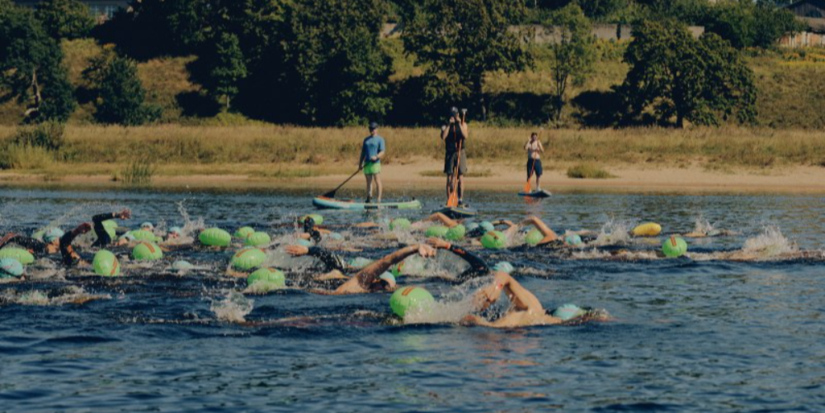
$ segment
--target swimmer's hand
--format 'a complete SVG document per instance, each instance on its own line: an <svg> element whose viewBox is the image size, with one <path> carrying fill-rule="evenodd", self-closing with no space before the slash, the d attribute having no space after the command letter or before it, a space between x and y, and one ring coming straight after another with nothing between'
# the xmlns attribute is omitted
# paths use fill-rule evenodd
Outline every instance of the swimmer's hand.
<svg viewBox="0 0 825 413"><path fill-rule="evenodd" d="M130 219L131 217L131 211L128 209L124 209L118 213L117 216L118 218L123 219Z"/></svg>
<svg viewBox="0 0 825 413"><path fill-rule="evenodd" d="M285 251L289 254L295 257L307 255L309 252L309 248L304 246L296 245L289 245L285 247Z"/></svg>
<svg viewBox="0 0 825 413"><path fill-rule="evenodd" d="M76 233L79 234L84 234L88 232L92 229L92 225L89 223L83 223L75 229Z"/></svg>
<svg viewBox="0 0 825 413"><path fill-rule="evenodd" d="M425 258L432 257L436 256L436 250L432 247L426 244L420 244L418 250L419 255Z"/></svg>
<svg viewBox="0 0 825 413"><path fill-rule="evenodd" d="M436 249L448 249L452 246L451 245L450 243L442 239L434 237L432 237L427 240L427 244L432 247Z"/></svg>

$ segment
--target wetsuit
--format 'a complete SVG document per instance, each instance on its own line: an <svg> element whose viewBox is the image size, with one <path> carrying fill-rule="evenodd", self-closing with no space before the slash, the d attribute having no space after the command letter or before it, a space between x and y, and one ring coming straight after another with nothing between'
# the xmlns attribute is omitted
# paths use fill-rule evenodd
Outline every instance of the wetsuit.
<svg viewBox="0 0 825 413"><path fill-rule="evenodd" d="M93 228L98 239L92 244L92 247L105 247L112 243L113 240L111 238L103 225L104 221L112 219L117 218L119 214L117 213L107 213L93 216Z"/></svg>
<svg viewBox="0 0 825 413"><path fill-rule="evenodd" d="M332 252L316 246L317 247L310 247L307 255L317 258L324 264L327 272L334 270L337 270L343 273L346 269L346 266L341 256Z"/></svg>
<svg viewBox="0 0 825 413"><path fill-rule="evenodd" d="M14 235L4 240L0 244L0 249L4 246L9 243L14 243L32 252L37 253L47 253L47 244L39 240L32 238L20 235Z"/></svg>
<svg viewBox="0 0 825 413"><path fill-rule="evenodd" d="M490 273L490 268L484 260L476 255L460 247L451 244L449 251L463 259L470 265L470 268L462 273L457 278L457 282L464 282L471 279L487 275Z"/></svg>
<svg viewBox="0 0 825 413"><path fill-rule="evenodd" d="M76 229L65 234L60 238L60 244L59 248L61 253L62 258L62 262L65 266L70 267L75 266L80 260L79 256L76 253L71 245L75 238L82 233Z"/></svg>

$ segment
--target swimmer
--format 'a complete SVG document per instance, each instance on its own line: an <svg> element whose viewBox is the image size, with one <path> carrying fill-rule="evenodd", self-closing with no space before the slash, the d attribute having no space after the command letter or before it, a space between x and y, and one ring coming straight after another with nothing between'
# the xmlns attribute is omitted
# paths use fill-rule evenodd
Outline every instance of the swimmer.
<svg viewBox="0 0 825 413"><path fill-rule="evenodd" d="M546 311L535 295L519 283L511 276L503 272L496 272L492 283L478 290L473 299L477 311L483 311L499 300L502 292L506 293L511 305L507 313L493 322L473 314L465 316L462 320L462 325L474 325L498 328L511 328L544 325L573 324L593 320L605 321L609 320L609 316L604 311L585 312L577 317L566 320L553 316L550 312Z"/></svg>
<svg viewBox="0 0 825 413"><path fill-rule="evenodd" d="M334 290L311 289L310 292L323 295L342 295L389 291L394 291L396 285L393 279L381 278L381 275L393 265L416 253L425 258L433 257L436 251L428 244L416 244L404 247L370 264L351 277L346 277L338 268L316 278L325 280L336 279L348 279L344 283ZM309 254L309 248L295 245L287 247L287 252L294 256L301 256Z"/></svg>
<svg viewBox="0 0 825 413"><path fill-rule="evenodd" d="M112 244L114 240L112 240L109 234L105 229L103 222L112 219L127 219L131 218L131 212L127 209L123 209L122 211L113 213L99 214L92 217L93 223L93 229L98 239L92 244L92 247L99 248L107 247ZM122 238L116 241L114 245L120 246L128 244L129 240Z"/></svg>
<svg viewBox="0 0 825 413"><path fill-rule="evenodd" d="M590 231L581 231L573 233L574 237L561 237L551 229L539 218L535 216L531 216L523 221L522 224L526 226L531 225L537 229L544 237L535 245L541 247L555 248L572 247L581 247L584 243L582 238L588 237Z"/></svg>
<svg viewBox="0 0 825 413"><path fill-rule="evenodd" d="M61 229L52 227L47 229L43 235L43 241L33 238L24 236L14 233L9 233L0 240L0 249L8 244L16 244L32 253L49 254L54 254L59 252L59 242L64 233Z"/></svg>

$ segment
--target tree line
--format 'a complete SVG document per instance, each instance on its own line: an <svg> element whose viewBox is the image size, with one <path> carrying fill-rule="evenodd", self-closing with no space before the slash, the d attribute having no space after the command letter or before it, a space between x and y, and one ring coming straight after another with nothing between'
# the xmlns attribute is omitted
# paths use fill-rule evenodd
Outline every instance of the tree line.
<svg viewBox="0 0 825 413"><path fill-rule="evenodd" d="M11 0L0 0L0 87L3 99L16 99L27 106L24 122L67 121L80 99L93 102L99 123L138 125L160 118L160 108L144 103L146 93L137 76L136 62L163 56L198 56L188 67L191 80L201 86L202 104L214 111L234 111L249 117L273 122L309 125L351 125L373 120L407 124L427 124L442 116L445 106L467 105L478 120L490 120L491 102L485 91L485 74L493 72L513 73L533 68L536 59L525 22L557 27L560 40L548 46L552 73L547 80L553 92L528 103L538 115L523 122L557 122L569 98L568 87L582 84L593 72L596 56L591 27L594 21L631 23L633 39L622 57L631 67L624 82L610 91L582 95L582 105L589 97L595 106L581 122L590 126L716 124L731 121L747 124L756 121L754 75L742 60L742 48L772 48L781 35L802 29L792 15L772 1L728 0L711 4L706 0L247 0L136 0L102 25L95 25L85 5L75 0L44 0L34 10L14 5ZM83 74L84 86L74 91L63 66L59 40L92 37L105 46L103 54L91 60ZM402 25L403 52L413 57L422 74L393 82L393 60L378 36L384 23L393 19ZM704 24L707 32L697 39L687 31L687 24Z"/></svg>

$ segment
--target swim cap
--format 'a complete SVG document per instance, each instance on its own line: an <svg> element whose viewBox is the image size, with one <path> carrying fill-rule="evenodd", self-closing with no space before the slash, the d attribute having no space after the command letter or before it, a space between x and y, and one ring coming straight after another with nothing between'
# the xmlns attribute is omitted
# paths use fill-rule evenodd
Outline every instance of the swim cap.
<svg viewBox="0 0 825 413"><path fill-rule="evenodd" d="M152 223L148 222L143 222L140 226L141 229L148 230L150 231L154 229L154 227Z"/></svg>
<svg viewBox="0 0 825 413"><path fill-rule="evenodd" d="M235 232L234 236L237 238L242 239L246 239L256 231L251 227L247 226L244 227L240 228Z"/></svg>
<svg viewBox="0 0 825 413"><path fill-rule="evenodd" d="M263 232L255 232L247 237L244 243L245 246L253 246L260 247L269 245L271 242L271 237L267 233Z"/></svg>
<svg viewBox="0 0 825 413"><path fill-rule="evenodd" d="M137 240L142 241L155 242L156 238L154 233L148 230L144 229L141 229L128 232Z"/></svg>
<svg viewBox="0 0 825 413"><path fill-rule="evenodd" d="M43 241L43 236L45 232L44 228L33 233L32 232L31 238L41 241Z"/></svg>
<svg viewBox="0 0 825 413"><path fill-rule="evenodd" d="M238 270L247 271L259 266L266 260L266 254L258 248L244 248L232 256L231 263L232 267Z"/></svg>
<svg viewBox="0 0 825 413"><path fill-rule="evenodd" d="M255 283L255 290L262 292L267 292L276 289L285 287L285 275L279 270L272 268L261 268L248 275L247 280L248 286L253 286Z"/></svg>
<svg viewBox="0 0 825 413"><path fill-rule="evenodd" d="M485 248L490 249L504 249L507 245L507 239L505 234L499 231L490 231L485 234L481 239L481 243Z"/></svg>
<svg viewBox="0 0 825 413"><path fill-rule="evenodd" d="M61 229L52 227L46 230L43 235L43 241L48 244L53 242L61 238L65 233Z"/></svg>
<svg viewBox="0 0 825 413"><path fill-rule="evenodd" d="M395 264L390 267L390 272L396 277L403 275L403 269L405 265L405 261L402 261L396 264Z"/></svg>
<svg viewBox="0 0 825 413"><path fill-rule="evenodd" d="M390 223L389 228L389 229L394 231L397 230L401 230L401 231L409 229L411 227L411 223L408 219L404 218L396 218Z"/></svg>
<svg viewBox="0 0 825 413"><path fill-rule="evenodd" d="M533 229L525 236L525 243L532 246L536 246L544 239L544 235L537 229Z"/></svg>
<svg viewBox="0 0 825 413"><path fill-rule="evenodd" d="M397 289L392 295L390 299L390 306L394 314L399 317L404 318L408 314L418 313L426 311L432 307L435 302L434 298L425 288L410 286Z"/></svg>
<svg viewBox="0 0 825 413"><path fill-rule="evenodd" d="M298 239L296 242L296 244L301 246L310 247L312 246L312 242L308 240L302 239Z"/></svg>
<svg viewBox="0 0 825 413"><path fill-rule="evenodd" d="M378 278L382 280L384 280L393 285L397 284L396 283L396 279L394 275L389 272L385 272L378 277Z"/></svg>
<svg viewBox="0 0 825 413"><path fill-rule="evenodd" d="M480 227L486 232L494 231L495 229L495 227L491 222L487 221L483 221L482 223L481 221Z"/></svg>
<svg viewBox="0 0 825 413"><path fill-rule="evenodd" d="M572 235L567 235L565 238L565 243L572 246L577 246L582 244L583 242L581 238L578 234L570 234Z"/></svg>
<svg viewBox="0 0 825 413"><path fill-rule="evenodd" d="M23 275L24 269L22 264L18 260L11 258L2 258L0 261L0 278L4 278L19 277Z"/></svg>
<svg viewBox="0 0 825 413"><path fill-rule="evenodd" d="M342 234L335 232L328 234L328 237L333 240L343 240L344 238Z"/></svg>
<svg viewBox="0 0 825 413"><path fill-rule="evenodd" d="M199 240L202 244L207 246L224 247L228 247L231 243L231 235L226 231L219 228L210 228L202 231L199 235Z"/></svg>
<svg viewBox="0 0 825 413"><path fill-rule="evenodd" d="M136 239L134 235L130 231L121 236L120 238L124 240L131 241L135 241Z"/></svg>
<svg viewBox="0 0 825 413"><path fill-rule="evenodd" d="M174 226L170 228L168 232L171 233L182 234L182 230L180 227Z"/></svg>
<svg viewBox="0 0 825 413"><path fill-rule="evenodd" d="M552 316L559 318L564 321L567 321L574 318L585 314L586 311L574 304L564 304L552 312Z"/></svg>
<svg viewBox="0 0 825 413"><path fill-rule="evenodd" d="M445 238L450 241L458 241L464 239L466 233L466 229L463 225L459 224L446 231Z"/></svg>
<svg viewBox="0 0 825 413"><path fill-rule="evenodd" d="M132 256L134 260L139 261L152 261L159 260L163 257L163 253L159 246L153 243L146 241L142 241L134 247L132 251Z"/></svg>
<svg viewBox="0 0 825 413"><path fill-rule="evenodd" d="M299 218L299 223L303 223L305 222L307 218L311 218L314 221L315 225L322 225L324 220L322 216L318 214L309 214Z"/></svg>
<svg viewBox="0 0 825 413"><path fill-rule="evenodd" d="M674 258L679 257L683 255L687 252L688 246L686 242L683 238L676 236L672 236L665 240L662 246L662 251L666 257Z"/></svg>
<svg viewBox="0 0 825 413"><path fill-rule="evenodd" d="M446 226L439 225L435 225L428 228L425 232L425 237L431 237L444 238L449 230Z"/></svg>
<svg viewBox="0 0 825 413"><path fill-rule="evenodd" d="M357 257L348 261L348 265L353 268L361 269L371 264L372 260L365 258L361 257Z"/></svg>
<svg viewBox="0 0 825 413"><path fill-rule="evenodd" d="M7 247L0 250L0 258L11 258L17 261L23 265L27 265L33 263L35 259L33 255L27 250L21 248Z"/></svg>
<svg viewBox="0 0 825 413"><path fill-rule="evenodd" d="M121 275L121 269L118 261L115 255L109 251L105 250L100 250L95 255L93 261L93 268L96 275L103 276L117 276Z"/></svg>
<svg viewBox="0 0 825 413"><path fill-rule="evenodd" d="M187 271L194 269L194 265L184 260L176 260L172 265L172 271L180 272Z"/></svg>
<svg viewBox="0 0 825 413"><path fill-rule="evenodd" d="M473 231L479 228L480 227L478 223L474 222L468 222L470 223L465 223L466 230L469 232Z"/></svg>
<svg viewBox="0 0 825 413"><path fill-rule="evenodd" d="M514 268L512 264L508 262L504 261L497 263L493 268L494 271L496 271L505 273L510 274L514 271Z"/></svg>

